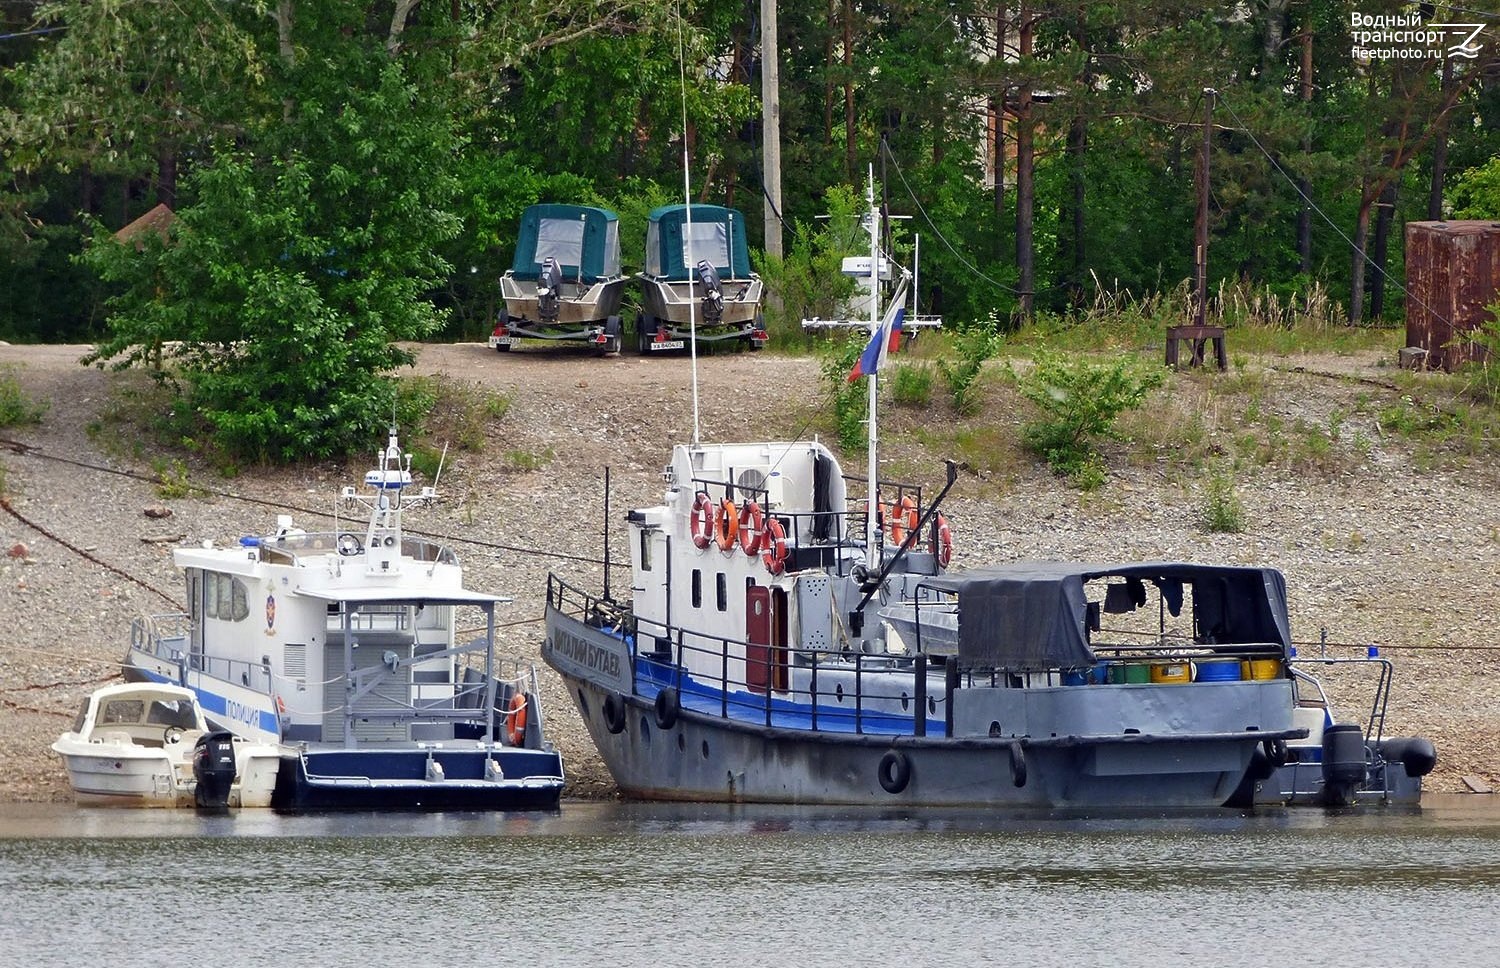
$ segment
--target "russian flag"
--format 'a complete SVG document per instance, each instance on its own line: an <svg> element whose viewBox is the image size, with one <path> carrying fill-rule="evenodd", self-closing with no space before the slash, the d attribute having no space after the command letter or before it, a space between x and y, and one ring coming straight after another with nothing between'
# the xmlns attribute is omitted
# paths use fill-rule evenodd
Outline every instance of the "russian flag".
<svg viewBox="0 0 1500 968"><path fill-rule="evenodd" d="M847 381L852 382L862 377L874 374L883 363L889 353L898 349L905 309L904 304L894 304L887 312L878 330L873 334L848 376Z"/></svg>

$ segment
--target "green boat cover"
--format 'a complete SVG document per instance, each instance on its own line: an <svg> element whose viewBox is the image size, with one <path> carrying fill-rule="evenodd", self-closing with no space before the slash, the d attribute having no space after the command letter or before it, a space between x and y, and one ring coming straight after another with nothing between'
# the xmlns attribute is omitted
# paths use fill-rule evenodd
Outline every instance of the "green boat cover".
<svg viewBox="0 0 1500 968"><path fill-rule="evenodd" d="M542 261L550 256L557 261L565 279L591 283L621 274L617 214L604 208L566 204L544 203L530 206L523 213L516 252L511 271L516 279L534 280L538 277Z"/></svg>
<svg viewBox="0 0 1500 968"><path fill-rule="evenodd" d="M691 266L687 253L689 206L679 204L660 207L650 212L647 236L645 273L649 276L675 281L688 281L692 267L700 261L707 261L714 266L722 279L749 279L751 275L744 216L736 210L714 205L695 204L691 206Z"/></svg>

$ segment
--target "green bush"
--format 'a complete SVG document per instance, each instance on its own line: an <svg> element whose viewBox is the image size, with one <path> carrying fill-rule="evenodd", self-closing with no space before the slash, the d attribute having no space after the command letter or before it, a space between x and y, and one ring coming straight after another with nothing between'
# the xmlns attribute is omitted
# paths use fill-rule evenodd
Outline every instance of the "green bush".
<svg viewBox="0 0 1500 968"><path fill-rule="evenodd" d="M39 423L47 409L46 404L32 401L20 386L11 368L0 370L0 426L6 427Z"/></svg>
<svg viewBox="0 0 1500 968"><path fill-rule="evenodd" d="M1102 440L1118 436L1113 424L1122 412L1140 407L1151 390L1164 381L1160 369L1146 367L1134 356L1121 356L1107 362L1094 362L1041 349L1037 351L1032 368L1018 378L1018 391L1041 411L1041 417L1022 425L1024 445L1044 458L1057 473L1070 477L1081 487L1089 490L1103 483L1103 470L1097 447Z"/></svg>
<svg viewBox="0 0 1500 968"><path fill-rule="evenodd" d="M1235 488L1233 480L1227 472L1216 472L1211 475L1206 483L1203 506L1200 513L1200 525L1209 533L1242 533L1245 527L1244 510Z"/></svg>
<svg viewBox="0 0 1500 968"><path fill-rule="evenodd" d="M931 368L925 364L911 364L901 363L891 369L891 391L893 400L897 405L926 408L931 402L933 385L933 374Z"/></svg>
<svg viewBox="0 0 1500 968"><path fill-rule="evenodd" d="M851 331L840 341L831 342L825 351L820 369L820 377L827 386L830 398L830 410L834 418L835 435L841 448L850 452L865 445L868 392L864 380L849 381L848 376L868 340L867 334Z"/></svg>
<svg viewBox="0 0 1500 968"><path fill-rule="evenodd" d="M979 403L979 378L984 363L999 352L1004 342L998 318L992 311L987 319L975 323L958 326L952 338L951 347L957 359L940 358L937 367L945 382L954 408L962 415L971 415L977 411Z"/></svg>

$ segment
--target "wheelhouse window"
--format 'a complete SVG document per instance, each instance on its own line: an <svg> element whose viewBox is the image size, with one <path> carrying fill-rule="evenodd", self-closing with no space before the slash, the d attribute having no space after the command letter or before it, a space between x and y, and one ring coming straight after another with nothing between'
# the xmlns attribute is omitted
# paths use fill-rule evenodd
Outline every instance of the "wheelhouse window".
<svg viewBox="0 0 1500 968"><path fill-rule="evenodd" d="M702 608L702 573L700 569L693 569L691 583L692 607L697 608Z"/></svg>
<svg viewBox="0 0 1500 968"><path fill-rule="evenodd" d="M728 599L727 592L727 576L722 572L716 574L716 605L718 611L723 612L727 610Z"/></svg>
<svg viewBox="0 0 1500 968"><path fill-rule="evenodd" d="M652 570L651 541L651 533L644 529L639 532L641 570L648 571Z"/></svg>
<svg viewBox="0 0 1500 968"><path fill-rule="evenodd" d="M238 622L248 617L248 590L243 581L228 574L206 572L202 574L203 613L205 617L228 621Z"/></svg>

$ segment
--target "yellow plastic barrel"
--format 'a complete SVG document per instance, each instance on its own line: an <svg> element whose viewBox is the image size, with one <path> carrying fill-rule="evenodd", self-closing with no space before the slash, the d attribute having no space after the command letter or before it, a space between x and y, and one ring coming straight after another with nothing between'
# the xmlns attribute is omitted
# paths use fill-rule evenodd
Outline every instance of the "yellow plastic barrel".
<svg viewBox="0 0 1500 968"><path fill-rule="evenodd" d="M1278 678L1281 673L1281 663L1279 659L1251 659L1241 661L1241 679L1246 680L1268 680Z"/></svg>
<svg viewBox="0 0 1500 968"><path fill-rule="evenodd" d="M1155 684L1188 683L1191 677L1191 666L1186 660L1178 662L1152 662L1150 669L1150 681Z"/></svg>

